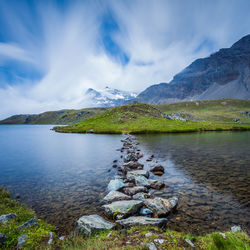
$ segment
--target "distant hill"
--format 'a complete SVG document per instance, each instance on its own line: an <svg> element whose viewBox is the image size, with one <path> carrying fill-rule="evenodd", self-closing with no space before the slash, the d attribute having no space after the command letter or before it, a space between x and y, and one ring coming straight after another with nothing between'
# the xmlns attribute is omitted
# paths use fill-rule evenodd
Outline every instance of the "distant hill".
<svg viewBox="0 0 250 250"><path fill-rule="evenodd" d="M63 124L70 124L82 121L89 117L94 115L107 109L103 108L86 108L88 109L72 110L50 111L39 114L27 114L15 115L1 121L0 120L0 124Z"/></svg>
<svg viewBox="0 0 250 250"><path fill-rule="evenodd" d="M173 80L169 83L162 83L150 86L144 91L139 94L132 102L141 102L155 104L160 104L192 100L204 100L225 98L250 99L250 35L247 35L234 44L230 47L232 48L222 49L206 58L196 60L190 65L178 74L174 76Z"/></svg>
<svg viewBox="0 0 250 250"><path fill-rule="evenodd" d="M58 132L75 133L126 133L143 133L188 132L214 131L231 130L250 130L250 100L220 99L222 100L195 101L193 102L185 102L161 105L155 105L140 103L135 103L107 109L107 110L90 117L83 121L72 125L56 127L53 129Z"/></svg>
<svg viewBox="0 0 250 250"><path fill-rule="evenodd" d="M90 88L86 91L84 98L88 100L91 104L91 106L96 107L113 107L122 105L126 101L128 101L135 98L137 95L136 93L132 93L127 91L117 90L119 89L113 89L109 87L105 87L104 89L97 90Z"/></svg>

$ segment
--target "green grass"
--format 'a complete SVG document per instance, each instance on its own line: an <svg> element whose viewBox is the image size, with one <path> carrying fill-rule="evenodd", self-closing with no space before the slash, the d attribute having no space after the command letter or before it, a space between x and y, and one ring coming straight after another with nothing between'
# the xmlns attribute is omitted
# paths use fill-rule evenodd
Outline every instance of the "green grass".
<svg viewBox="0 0 250 250"><path fill-rule="evenodd" d="M110 109L106 111L90 117L84 121L71 125L63 127L55 127L54 130L58 132L71 133L85 133L92 130L96 133L133 133L137 134L144 133L163 133L186 132L218 131L229 130L233 130L237 131L250 129L250 119L239 112L250 109L250 101L240 100L233 100L227 99L225 100L220 100L189 102L178 103L158 106L139 103L122 106ZM175 112L179 112L192 118L191 120L186 122L174 120L169 120L162 117L162 113L173 113ZM233 122L233 118L240 118L241 124Z"/></svg>
<svg viewBox="0 0 250 250"><path fill-rule="evenodd" d="M16 201L11 198L9 193L4 189L0 187L0 215L5 214L12 213L16 213L18 217L11 219L8 223L2 224L0 222L0 232L7 236L7 241L3 244L0 243L0 249L15 249L18 241L18 237L26 233L28 236L27 242L24 249L39 249L44 243L48 241L49 233L54 231L55 227L46 223L45 221L38 219L38 224L39 222L40 227L35 227L18 230L17 227L21 225L30 219L35 217L35 213L29 209L25 206L20 204Z"/></svg>

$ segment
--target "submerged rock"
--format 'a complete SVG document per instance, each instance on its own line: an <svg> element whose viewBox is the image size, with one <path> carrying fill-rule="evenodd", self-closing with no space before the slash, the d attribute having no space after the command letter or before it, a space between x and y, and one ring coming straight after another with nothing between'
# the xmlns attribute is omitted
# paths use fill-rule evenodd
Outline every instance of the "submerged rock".
<svg viewBox="0 0 250 250"><path fill-rule="evenodd" d="M17 215L16 213L8 213L10 214L1 215L0 218L0 223L6 223L12 219L18 216Z"/></svg>
<svg viewBox="0 0 250 250"><path fill-rule="evenodd" d="M6 235L1 233L0 234L0 243L4 243L7 239Z"/></svg>
<svg viewBox="0 0 250 250"><path fill-rule="evenodd" d="M26 234L24 234L18 237L18 242L17 247L19 247L25 244L27 239L28 239L28 235Z"/></svg>
<svg viewBox="0 0 250 250"><path fill-rule="evenodd" d="M150 187L153 189L161 189L165 187L166 186L164 182L155 180L153 181L151 181L151 183Z"/></svg>
<svg viewBox="0 0 250 250"><path fill-rule="evenodd" d="M116 191L124 187L125 186L124 184L121 180L115 179L116 180L111 180L108 185L108 188L107 186L108 191Z"/></svg>
<svg viewBox="0 0 250 250"><path fill-rule="evenodd" d="M178 203L178 199L177 197L173 197L169 199L165 199L157 197L153 199L148 199L144 200L144 203L146 207L153 211L154 215L157 216L162 216L166 215L176 208L176 207Z"/></svg>
<svg viewBox="0 0 250 250"><path fill-rule="evenodd" d="M109 203L110 202L118 201L123 200L130 200L131 198L131 197L125 194L118 191L115 191L113 190L109 192L103 199L104 201Z"/></svg>
<svg viewBox="0 0 250 250"><path fill-rule="evenodd" d="M103 219L101 216L94 214L95 215L82 216L81 219L80 217L76 223L76 229L75 227L76 232L81 233L88 235L92 234L94 232L101 230L109 230L115 227L115 224L112 223Z"/></svg>
<svg viewBox="0 0 250 250"><path fill-rule="evenodd" d="M126 163L125 163L122 165L123 167L128 169L128 171L131 169L136 169L138 170L143 169L143 164L142 164L137 161L130 161Z"/></svg>
<svg viewBox="0 0 250 250"><path fill-rule="evenodd" d="M20 226L16 228L19 229L21 229L34 226L40 227L39 226L37 219L38 218L33 218L31 219Z"/></svg>
<svg viewBox="0 0 250 250"><path fill-rule="evenodd" d="M167 220L166 218L153 218L142 216L133 216L126 219L118 220L116 222L121 225L125 227L129 227L139 225L146 225L161 226L165 224L166 224Z"/></svg>
<svg viewBox="0 0 250 250"><path fill-rule="evenodd" d="M163 166L159 164L155 164L157 165L152 166L150 170L152 172L156 175L160 175L164 174L165 170Z"/></svg>
<svg viewBox="0 0 250 250"><path fill-rule="evenodd" d="M117 218L121 219L137 213L140 208L142 207L143 203L142 201L136 200L128 200L126 201L117 201L107 205L104 205L105 213L109 216L113 218Z"/></svg>
<svg viewBox="0 0 250 250"><path fill-rule="evenodd" d="M137 186L133 187L129 187L123 188L123 192L128 195L132 196L138 193L142 193L140 192L144 193L142 192L147 193L148 191L148 189L146 187L142 186Z"/></svg>

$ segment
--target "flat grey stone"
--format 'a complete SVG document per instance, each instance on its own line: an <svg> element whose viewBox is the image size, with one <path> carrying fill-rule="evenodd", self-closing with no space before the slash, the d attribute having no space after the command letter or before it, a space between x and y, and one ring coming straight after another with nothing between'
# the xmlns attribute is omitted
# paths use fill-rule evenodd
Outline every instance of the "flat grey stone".
<svg viewBox="0 0 250 250"><path fill-rule="evenodd" d="M178 203L178 199L177 197L173 197L168 199L165 199L157 197L153 199L148 199L144 200L144 203L146 207L153 211L154 215L157 216L161 216L166 215L172 211L174 209L175 209Z"/></svg>
<svg viewBox="0 0 250 250"><path fill-rule="evenodd" d="M104 205L105 213L109 216L113 218L117 218L121 219L137 213L142 206L143 204L143 202L138 200L127 200L123 201L117 201L107 205Z"/></svg>
<svg viewBox="0 0 250 250"><path fill-rule="evenodd" d="M94 214L96 215L89 215L80 217L76 223L76 229L75 227L76 232L81 233L88 235L89 235L94 232L102 230L109 230L115 227L115 224L112 223L103 219L101 216Z"/></svg>
<svg viewBox="0 0 250 250"><path fill-rule="evenodd" d="M149 188L151 185L151 181L146 178L147 177L141 176L136 176L134 177L135 183L137 186L144 186Z"/></svg>
<svg viewBox="0 0 250 250"><path fill-rule="evenodd" d="M16 228L19 229L21 229L34 226L38 226L39 228L39 225L37 219L38 218L33 218L31 219L20 226Z"/></svg>
<svg viewBox="0 0 250 250"><path fill-rule="evenodd" d="M118 191L113 191L113 190L109 192L103 199L104 201L109 203L111 202L125 200L130 200L131 198L131 197L125 194Z"/></svg>
<svg viewBox="0 0 250 250"><path fill-rule="evenodd" d="M116 180L111 180L108 185L108 188L107 186L108 191L116 191L124 187L125 186L124 184L121 180L115 179Z"/></svg>
<svg viewBox="0 0 250 250"><path fill-rule="evenodd" d="M12 219L18 216L17 215L16 213L8 213L10 214L1 215L0 218L0 223L6 223Z"/></svg>
<svg viewBox="0 0 250 250"><path fill-rule="evenodd" d="M129 227L139 225L146 225L161 226L167 223L167 219L165 218L153 218L142 216L133 216L126 219L118 220L116 222L121 225L125 227Z"/></svg>
<svg viewBox="0 0 250 250"><path fill-rule="evenodd" d="M26 234L24 234L18 237L18 242L17 247L19 247L25 244L27 239L28 239L28 235Z"/></svg>
<svg viewBox="0 0 250 250"><path fill-rule="evenodd" d="M193 248L195 248L195 245L190 241L192 240L186 239L184 240Z"/></svg>

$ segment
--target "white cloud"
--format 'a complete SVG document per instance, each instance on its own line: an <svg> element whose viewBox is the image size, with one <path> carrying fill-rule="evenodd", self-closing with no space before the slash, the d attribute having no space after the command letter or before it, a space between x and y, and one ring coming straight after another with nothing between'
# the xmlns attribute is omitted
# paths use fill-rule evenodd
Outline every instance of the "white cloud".
<svg viewBox="0 0 250 250"><path fill-rule="evenodd" d="M220 48L229 46L248 32L250 17L247 12L249 5L247 0L217 1L139 1L96 1L85 3L81 1L70 1L68 7L63 10L54 4L44 5L42 1L36 8L35 12L38 23L32 26L33 19L25 5L23 11L25 18L21 15L20 10L8 6L5 12L6 26L10 31L12 42L0 42L0 64L4 66L5 60L14 60L22 62L45 74L39 81L32 82L28 79L20 84L9 86L8 81L4 83L5 88L0 89L0 119L16 113L36 113L48 110L53 110L67 108L82 108L91 104L87 100L83 100L83 93L90 87L100 89L108 85L122 90L140 91L153 84L170 81L173 76L197 58L206 56ZM120 29L113 33L112 38L129 57L129 62L125 65L111 57L100 44L101 39L100 28L103 14L107 13L107 9L111 11ZM204 46L197 50L204 41L208 41L208 46ZM40 28L34 33L36 25Z"/></svg>

